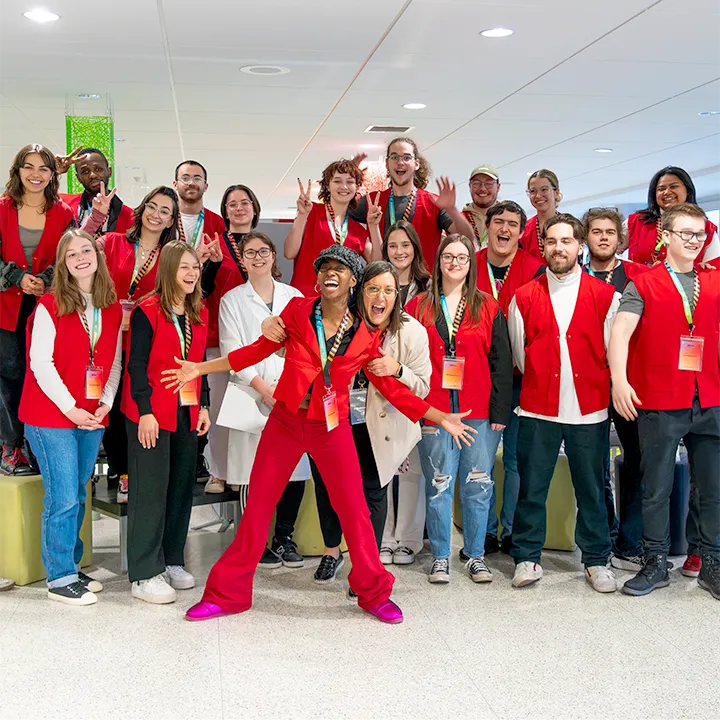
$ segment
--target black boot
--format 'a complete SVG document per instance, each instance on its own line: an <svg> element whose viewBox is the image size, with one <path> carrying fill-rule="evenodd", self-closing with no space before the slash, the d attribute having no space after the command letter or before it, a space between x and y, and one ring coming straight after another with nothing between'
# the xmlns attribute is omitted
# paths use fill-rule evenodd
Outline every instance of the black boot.
<svg viewBox="0 0 720 720"><path fill-rule="evenodd" d="M702 555L702 565L698 579L698 585L705 590L709 591L714 598L720 600L720 558L707 555Z"/></svg>
<svg viewBox="0 0 720 720"><path fill-rule="evenodd" d="M625 582L622 588L623 593L635 596L639 596L648 594L657 588L669 586L670 582L667 567L666 555L662 554L646 555L644 559L644 564L643 568L636 576Z"/></svg>

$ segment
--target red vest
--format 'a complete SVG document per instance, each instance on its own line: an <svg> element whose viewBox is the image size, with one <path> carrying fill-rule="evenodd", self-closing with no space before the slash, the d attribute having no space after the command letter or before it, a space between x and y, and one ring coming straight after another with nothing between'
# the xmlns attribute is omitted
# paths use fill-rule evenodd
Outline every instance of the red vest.
<svg viewBox="0 0 720 720"><path fill-rule="evenodd" d="M525 251L518 248L504 281L497 300L503 312L507 316L510 303L519 287L529 282L535 277L539 269L544 266L542 262ZM476 253L477 269L477 288L494 298L491 284L487 256L487 247Z"/></svg>
<svg viewBox="0 0 720 720"><path fill-rule="evenodd" d="M486 296L482 307L478 324L472 326L466 313L455 336L456 356L465 358L463 389L458 391L460 411L471 410L470 419L485 419L489 417L489 407L491 387L491 381L488 357L492 339L492 329L495 316L500 310L498 303L490 296ZM443 360L447 353L444 343L436 328L434 316L421 316L419 304L423 294L412 299L405 307L405 311L417 319L425 327L428 334L430 355L432 370L429 393L425 399L428 404L446 412L450 412L450 392L442 387Z"/></svg>
<svg viewBox="0 0 720 720"><path fill-rule="evenodd" d="M113 232L124 233L132 227L134 219L133 209L123 204L120 212L116 220L115 226L107 232ZM72 211L76 222L80 227L79 216L79 208L83 194L79 194L61 194L60 197L68 206Z"/></svg>
<svg viewBox="0 0 720 720"><path fill-rule="evenodd" d="M648 271L648 267L642 264L626 260L621 260L626 276L628 280L634 280L638 276Z"/></svg>
<svg viewBox="0 0 720 720"><path fill-rule="evenodd" d="M313 264L321 250L332 246L336 242L328 224L325 204L313 203L304 231L302 242L298 254L294 260L293 276L290 285L298 289L307 297L318 296L314 289L317 281L317 276ZM369 235L366 227L348 217L348 232L344 245L362 256Z"/></svg>
<svg viewBox="0 0 720 720"><path fill-rule="evenodd" d="M31 270L34 276L42 273L49 267L55 264L57 245L63 233L73 221L72 211L63 203L58 201L47 211L45 226L38 245L32 255ZM28 262L23 251L19 232L18 215L14 200L7 195L0 199L0 258L6 262L14 262L20 269L29 270ZM0 329L7 330L12 332L16 330L23 293L19 287L11 287L0 292Z"/></svg>
<svg viewBox="0 0 720 720"><path fill-rule="evenodd" d="M675 410L691 408L697 385L701 408L720 406L720 374L718 366L718 347L720 323L720 270L699 270L700 286L700 298L693 315L694 328L693 335L704 338L702 372L678 370L680 337L690 333L679 293L663 262L634 280L635 285L645 304L640 321L631 339L628 363L628 379L642 403L640 410Z"/></svg>
<svg viewBox="0 0 720 720"><path fill-rule="evenodd" d="M223 259L221 265L216 274L214 290L207 296L205 300L209 315L209 322L207 348L219 348L219 310L222 297L232 289L244 283L244 279L236 261L224 238L221 237L220 242L223 254Z"/></svg>
<svg viewBox="0 0 720 720"><path fill-rule="evenodd" d="M152 296L141 302L139 306L148 318L153 329L153 339L147 366L148 379L152 392L151 399L152 411L161 429L174 432L176 429L179 395L168 389L161 382L161 371L177 367L174 358L181 357L181 345L174 323L166 318L160 306L158 296ZM191 346L187 357L190 361L201 362L206 348L208 317L207 309L203 308L201 315L201 324L193 324ZM121 406L122 412L133 422L138 423L140 417L137 405L130 395L131 382L127 368L124 376ZM191 429L197 426L199 405L190 406ZM198 403L200 398L200 379L196 378L197 391ZM128 344L130 348L132 341L132 332L130 329Z"/></svg>
<svg viewBox="0 0 720 720"><path fill-rule="evenodd" d="M434 201L437 196L423 189L417 189L417 194L414 214L410 221L419 235L424 259L429 268L433 267L442 235L442 230L438 223L439 210ZM379 204L383 213L383 218L387 216L389 198L392 190L389 188L380 193ZM402 218L396 217L396 221Z"/></svg>
<svg viewBox="0 0 720 720"><path fill-rule="evenodd" d="M538 220L537 215L529 219L525 227L525 229L520 239L519 244L523 250L539 260L544 264L547 264L539 245L538 240Z"/></svg>
<svg viewBox="0 0 720 720"><path fill-rule="evenodd" d="M53 294L47 293L38 300L47 310L56 328L56 335L53 352L54 365L60 377L73 397L78 408L94 413L98 406L99 401L86 399L85 385L86 369L90 362L90 345L87 333L77 311L68 315L58 316ZM37 426L53 428L72 428L76 427L41 389L30 367L30 352L34 314L27 323L27 363L23 390L18 416L22 422ZM101 311L102 321L101 333L94 350L93 361L95 366L102 368L102 383L104 387L109 377L115 355L122 317L121 305L117 302ZM106 427L110 417L106 414L103 423Z"/></svg>
<svg viewBox="0 0 720 720"><path fill-rule="evenodd" d="M653 253L658 241L657 228L657 223L653 222L649 224L644 223L640 213L633 213L628 218L628 256L631 261L651 266L655 263ZM705 251L718 229L712 222L706 219L705 230L707 237L704 246L696 260L697 264L702 261ZM668 249L663 245L659 252L658 259L661 261L665 259Z"/></svg>
<svg viewBox="0 0 720 720"><path fill-rule="evenodd" d="M135 254L136 244L130 241L125 233L114 232L104 235L104 250L108 270L115 285L116 292L119 300L125 300L129 298L129 291L135 266ZM159 259L159 255L148 272L137 285L131 299L137 300L154 291Z"/></svg>
<svg viewBox="0 0 720 720"><path fill-rule="evenodd" d="M525 365L519 406L529 412L553 417L559 415L561 358L559 329L555 317L549 292L547 275L543 274L518 290L515 296L517 307L523 319L526 338L525 345ZM614 296L614 287L582 272L576 306L566 334L575 387L581 412L584 416L608 408L610 397L610 376L604 343L604 324Z"/></svg>

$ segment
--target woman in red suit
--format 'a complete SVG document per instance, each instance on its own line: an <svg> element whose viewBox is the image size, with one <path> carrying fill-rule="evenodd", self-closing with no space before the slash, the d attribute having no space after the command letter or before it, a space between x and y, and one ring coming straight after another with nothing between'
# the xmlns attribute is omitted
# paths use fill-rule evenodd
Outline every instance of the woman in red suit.
<svg viewBox="0 0 720 720"><path fill-rule="evenodd" d="M525 251L544 262L544 223L557 213L557 206L562 198L562 193L559 188L559 180L555 173L547 169L540 169L531 174L528 180L526 191L531 203L538 213L528 221L520 240L520 247Z"/></svg>
<svg viewBox="0 0 720 720"><path fill-rule="evenodd" d="M264 549L273 511L299 459L305 451L312 456L325 479L330 500L340 520L354 565L348 580L358 596L359 606L385 623L402 622L402 611L389 599L394 579L381 564L363 491L363 485L348 416L350 381L362 366L371 382L400 410L415 422L422 416L439 423L459 441L470 443L472 439L459 414L451 415L430 407L392 377L376 377L366 368L369 361L380 356L381 333L368 327L347 304L361 272L361 260L352 250L336 245L322 251L315 262L320 298L293 298L280 315L288 338L282 343L263 338L222 358L207 363L180 363L181 368L163 372L170 386L181 385L204 373L241 369L285 347L287 361L275 392L276 402L260 440L251 476L249 498L234 542L212 569L201 601L187 612L187 620L203 620L250 609L252 602L252 583L255 570Z"/></svg>

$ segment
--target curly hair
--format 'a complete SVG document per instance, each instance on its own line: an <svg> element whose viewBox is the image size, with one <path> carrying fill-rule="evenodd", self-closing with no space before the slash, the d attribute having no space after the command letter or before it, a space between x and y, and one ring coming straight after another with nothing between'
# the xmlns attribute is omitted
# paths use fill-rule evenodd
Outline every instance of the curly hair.
<svg viewBox="0 0 720 720"><path fill-rule="evenodd" d="M408 137L396 137L387 145L387 155L389 156L392 145L399 142L406 143L412 146L414 154L419 163L419 167L414 174L414 186L420 189L426 189L432 175L432 169L429 163L424 156L422 156L415 141Z"/></svg>
<svg viewBox="0 0 720 720"><path fill-rule="evenodd" d="M358 187L362 184L364 173L357 165L350 160L344 158L333 162L324 169L322 175L320 182L320 190L318 196L319 200L324 203L329 202L331 197L329 187L331 181L335 174L350 174ZM349 206L351 210L358 204L356 195L351 201Z"/></svg>
<svg viewBox="0 0 720 720"><path fill-rule="evenodd" d="M18 151L9 169L9 178L6 184L4 195L12 198L18 208L22 207L24 191L20 173L20 169L24 164L28 155L35 153L40 155L45 165L50 168L52 173L50 181L44 190L45 204L45 213L52 208L55 203L59 201L59 181L56 169L55 155L45 145L33 143L25 146Z"/></svg>

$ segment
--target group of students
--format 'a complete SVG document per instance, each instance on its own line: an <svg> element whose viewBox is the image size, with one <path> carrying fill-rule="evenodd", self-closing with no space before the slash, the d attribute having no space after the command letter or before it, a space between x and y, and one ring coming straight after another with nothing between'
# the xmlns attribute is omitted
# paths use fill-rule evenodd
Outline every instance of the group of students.
<svg viewBox="0 0 720 720"><path fill-rule="evenodd" d="M87 148L58 159L37 144L19 151L0 208L0 322L3 471L38 463L46 490L41 542L50 598L81 605L94 603L102 584L79 571L85 491L102 440L120 501L128 500L128 564L133 597L165 604L196 582L183 564L200 436L209 432L210 477L205 492L239 489L243 513L234 541L210 572L201 601L187 611L188 620L202 620L249 609L255 568L304 565L292 537L305 484L312 474L325 549L314 576L319 584L333 581L342 564L342 535L353 561L348 581L359 606L385 623L402 622L402 611L390 598L394 578L383 566L412 564L427 532L431 552L430 583L449 583L453 498L457 481L462 514L464 568L474 583L493 581L485 556L503 550L515 560L515 588L541 579L547 493L562 444L568 459L578 507L576 536L589 584L600 593L618 588L611 566L637 573L621 589L638 596L668 584L669 507L678 443L686 443L693 487L684 571L720 600L720 269L718 232L697 205L692 180L681 168L664 168L651 181L647 210L630 216L626 227L614 208L592 208L582 221L556 210L562 196L554 172L539 169L528 180L528 197L538 214L529 221L518 203L497 200L500 178L493 166L479 165L470 174L471 203L457 210L454 183L440 177L437 195L426 190L431 170L411 138L397 138L387 148L388 189L358 198L362 157L332 163L323 171L318 204L299 180L298 212L283 249L295 265L290 285L281 284L274 242L256 230L261 206L249 186L233 185L224 192L219 217L202 205L208 175L201 164L187 160L176 168L174 187L157 187L131 212L108 188L111 170L101 152ZM611 414L623 449L617 522L609 471L609 422ZM86 191L63 202L58 196L58 175L73 166ZM505 478L498 523L493 475L500 440ZM266 545L273 512L277 517L272 542Z"/></svg>

